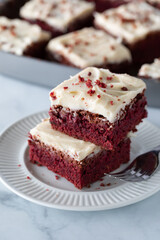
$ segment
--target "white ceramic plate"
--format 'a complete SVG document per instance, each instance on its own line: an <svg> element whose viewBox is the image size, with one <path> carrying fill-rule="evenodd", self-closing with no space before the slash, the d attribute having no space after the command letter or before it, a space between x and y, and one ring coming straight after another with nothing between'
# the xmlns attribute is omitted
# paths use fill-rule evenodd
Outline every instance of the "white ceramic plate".
<svg viewBox="0 0 160 240"><path fill-rule="evenodd" d="M76 189L73 185L63 178L56 179L55 174L44 167L40 167L29 162L27 142L28 131L43 119L47 117L47 112L42 112L27 117L17 122L10 127L1 135L0 142L0 171L1 181L12 191L22 197L35 203L50 207L69 210L84 211L93 211L98 210L111 209L120 207L135 203L148 197L160 190L160 170L147 181L135 183L127 183L109 178L110 177L105 176L103 181L99 181L91 185L91 187L80 190ZM160 130L145 120L139 127L139 130L136 136L132 137L131 160L141 153L142 153L151 149L160 143ZM100 186L102 182L106 186Z"/></svg>

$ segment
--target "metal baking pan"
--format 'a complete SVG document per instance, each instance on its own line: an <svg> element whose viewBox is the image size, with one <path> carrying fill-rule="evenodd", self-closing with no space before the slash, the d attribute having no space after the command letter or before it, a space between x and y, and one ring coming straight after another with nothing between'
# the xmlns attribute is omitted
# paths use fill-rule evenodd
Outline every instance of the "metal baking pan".
<svg viewBox="0 0 160 240"><path fill-rule="evenodd" d="M67 79L71 76L74 75L80 71L79 69L71 67L56 63L49 62L44 60L34 59L35 58L25 57L21 56L21 57L11 54L3 52L0 52L0 73L4 75L6 75L14 79L45 86L45 87L52 88L59 84L63 81ZM147 85L147 89L146 94L148 102L148 105L152 107L156 107L160 108L160 84L149 79L145 81Z"/></svg>

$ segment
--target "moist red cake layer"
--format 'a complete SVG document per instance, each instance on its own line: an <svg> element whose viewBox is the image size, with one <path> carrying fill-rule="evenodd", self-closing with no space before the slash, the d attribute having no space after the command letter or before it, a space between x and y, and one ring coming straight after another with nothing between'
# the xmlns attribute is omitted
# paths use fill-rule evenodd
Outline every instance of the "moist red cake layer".
<svg viewBox="0 0 160 240"><path fill-rule="evenodd" d="M31 135L29 142L28 140L29 146L29 154L31 162L39 164L45 166L50 170L56 173L65 178L72 183L78 188L81 189L86 186L100 179L105 174L103 173L108 173L118 168L121 164L129 161L130 155L130 139L126 139L120 143L115 151L110 151L102 150L97 154L93 156L93 155L84 159L83 161L79 162L73 159L69 156L53 148L49 147L38 141L33 139Z"/></svg>
<svg viewBox="0 0 160 240"><path fill-rule="evenodd" d="M98 66L99 65L97 65L94 67L108 69L113 72L118 73L124 73L129 72L131 67L131 63L128 61L124 61L118 64L116 62L115 64L111 64L107 63L102 65L102 64ZM78 68L77 67L77 66L72 63L74 62L69 62L71 61L67 58L59 54L56 54L50 51L47 51L47 59L51 60L49 61L54 61L59 62L65 65L68 65L74 67Z"/></svg>
<svg viewBox="0 0 160 240"><path fill-rule="evenodd" d="M136 125L140 123L147 115L145 108L146 104L146 99L144 94L138 94L131 104L126 106L126 108L122 111L121 116L119 120L112 124L107 121L103 116L85 111L81 110L76 111L72 111L68 108L64 108L61 106L52 106L49 112L50 118L50 122L53 128L66 134L73 137L87 141L91 142L105 149L113 150L126 136L130 131L135 131Z"/></svg>
<svg viewBox="0 0 160 240"><path fill-rule="evenodd" d="M84 27L88 27L92 25L93 20L93 16L88 16L85 18L76 20L75 22L70 24L71 25L67 27L69 28L64 32L62 32L62 31L58 29L53 27L45 22L41 20L36 19L38 20L23 19L25 20L32 24L36 24L40 26L41 28L42 29L51 33L53 38L64 34L65 33L74 31L80 29Z"/></svg>

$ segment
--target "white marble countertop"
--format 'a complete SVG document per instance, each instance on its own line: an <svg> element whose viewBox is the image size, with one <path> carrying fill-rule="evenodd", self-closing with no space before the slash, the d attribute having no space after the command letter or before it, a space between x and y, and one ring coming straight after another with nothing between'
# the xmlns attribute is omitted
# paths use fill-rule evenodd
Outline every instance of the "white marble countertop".
<svg viewBox="0 0 160 240"><path fill-rule="evenodd" d="M61 239L70 240L74 239L79 240L84 239L91 240L95 239L124 240L133 240L137 239L146 240L155 240L159 239L160 233L160 192L145 200L136 204L118 209L98 212L75 212L52 209L34 204L23 199L9 191L7 188L0 183L0 240L63 240ZM1 110L0 131L19 119L33 113L43 110L49 109L49 104L48 95L49 89L29 84L23 83L19 81L14 81L6 77L0 76L0 87L1 91L0 96L0 108ZM151 122L160 127L160 110L156 109L150 108L148 118Z"/></svg>

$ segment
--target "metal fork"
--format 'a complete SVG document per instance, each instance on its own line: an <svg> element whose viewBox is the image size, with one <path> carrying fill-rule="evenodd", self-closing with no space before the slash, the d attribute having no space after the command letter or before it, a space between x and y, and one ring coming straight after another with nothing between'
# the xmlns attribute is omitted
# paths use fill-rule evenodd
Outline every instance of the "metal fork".
<svg viewBox="0 0 160 240"><path fill-rule="evenodd" d="M137 182L149 179L160 167L159 161L160 155L159 157L160 149L160 145L148 152L138 156L128 167L121 171L116 173L111 173L107 175L120 179L124 181L135 182Z"/></svg>

